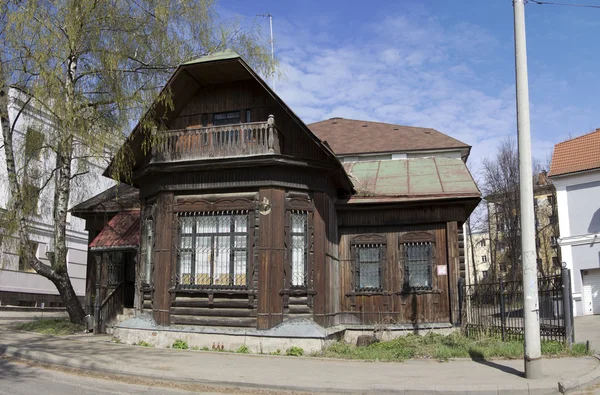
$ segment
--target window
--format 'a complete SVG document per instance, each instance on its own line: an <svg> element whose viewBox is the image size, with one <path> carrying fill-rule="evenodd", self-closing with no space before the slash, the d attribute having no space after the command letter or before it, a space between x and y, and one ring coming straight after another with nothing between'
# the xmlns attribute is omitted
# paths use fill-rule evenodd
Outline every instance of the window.
<svg viewBox="0 0 600 395"><path fill-rule="evenodd" d="M206 113L201 115L201 123L202 127L206 127L208 124L208 113L207 115Z"/></svg>
<svg viewBox="0 0 600 395"><path fill-rule="evenodd" d="M379 244L359 244L355 246L356 250L356 291L374 291L382 289L381 278L381 266L383 258L383 245Z"/></svg>
<svg viewBox="0 0 600 395"><path fill-rule="evenodd" d="M487 257L486 255L482 255L481 257L481 261L485 263L486 261L487 263Z"/></svg>
<svg viewBox="0 0 600 395"><path fill-rule="evenodd" d="M551 195L547 196L547 198L548 204L553 205L554 205L554 200L555 202L554 195Z"/></svg>
<svg viewBox="0 0 600 395"><path fill-rule="evenodd" d="M499 268L501 272L505 272L507 271L506 268L506 264L504 263L500 263L499 266Z"/></svg>
<svg viewBox="0 0 600 395"><path fill-rule="evenodd" d="M291 223L291 287L302 287L306 286L307 260L307 212L296 211L291 213L290 219Z"/></svg>
<svg viewBox="0 0 600 395"><path fill-rule="evenodd" d="M488 271L487 270L483 270L482 273L482 277L483 279L487 278L488 274Z"/></svg>
<svg viewBox="0 0 600 395"><path fill-rule="evenodd" d="M24 146L26 158L31 159L39 159L44 142L44 135L39 131L35 129L28 128L25 136L25 146Z"/></svg>
<svg viewBox="0 0 600 395"><path fill-rule="evenodd" d="M552 263L555 268L560 268L561 266L560 262L559 261L557 256L553 256L552 259Z"/></svg>
<svg viewBox="0 0 600 395"><path fill-rule="evenodd" d="M180 241L178 261L178 283L184 286L244 287L247 285L248 237L248 216L247 211L236 211L229 214L205 213L191 213L180 215L179 220Z"/></svg>
<svg viewBox="0 0 600 395"><path fill-rule="evenodd" d="M405 287L412 289L432 289L432 242L409 242L404 244L405 268Z"/></svg>
<svg viewBox="0 0 600 395"><path fill-rule="evenodd" d="M557 223L557 216L554 214L549 216L549 223L552 225L556 225Z"/></svg>
<svg viewBox="0 0 600 395"><path fill-rule="evenodd" d="M32 214L36 215L38 212L38 203L40 192L40 188L34 185L29 183L25 183L22 190L23 192L23 208L26 214Z"/></svg>
<svg viewBox="0 0 600 395"><path fill-rule="evenodd" d="M245 122L252 122L251 119L251 111L252 110L248 109L247 108L245 116L246 114Z"/></svg>
<svg viewBox="0 0 600 395"><path fill-rule="evenodd" d="M557 246L557 237L555 236L550 236L550 245L553 247Z"/></svg>
<svg viewBox="0 0 600 395"><path fill-rule="evenodd" d="M27 271L29 272L34 271L30 266L27 259L26 252L27 251L22 251L19 255L19 271ZM23 249L27 248L32 255L37 258L38 244L38 243L33 241L29 241L28 245L24 246L22 246Z"/></svg>
<svg viewBox="0 0 600 395"><path fill-rule="evenodd" d="M219 125L236 124L240 123L240 111L231 111L233 112L215 113L213 116L213 125Z"/></svg>
<svg viewBox="0 0 600 395"><path fill-rule="evenodd" d="M479 242L480 246L485 247L486 245L486 241L487 240L483 239Z"/></svg>

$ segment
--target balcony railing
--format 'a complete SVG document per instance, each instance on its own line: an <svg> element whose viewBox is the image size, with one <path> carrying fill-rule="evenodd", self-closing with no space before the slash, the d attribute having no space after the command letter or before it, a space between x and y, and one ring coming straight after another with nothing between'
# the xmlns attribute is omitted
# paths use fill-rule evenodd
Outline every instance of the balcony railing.
<svg viewBox="0 0 600 395"><path fill-rule="evenodd" d="M229 125L205 127L194 129L174 130L163 132L153 148L152 162L164 162L219 158L241 156L272 154L280 154L280 147L281 137L274 121L272 114L266 122L259 122Z"/></svg>

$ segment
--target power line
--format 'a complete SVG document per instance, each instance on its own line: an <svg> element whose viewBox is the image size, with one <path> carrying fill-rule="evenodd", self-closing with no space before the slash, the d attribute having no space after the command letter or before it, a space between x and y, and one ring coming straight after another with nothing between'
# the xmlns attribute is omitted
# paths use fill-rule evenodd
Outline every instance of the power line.
<svg viewBox="0 0 600 395"><path fill-rule="evenodd" d="M580 4L561 3L559 2L549 2L537 0L528 0L536 4L541 5L560 5L564 6L581 7L592 8L596 8L600 9L600 5Z"/></svg>

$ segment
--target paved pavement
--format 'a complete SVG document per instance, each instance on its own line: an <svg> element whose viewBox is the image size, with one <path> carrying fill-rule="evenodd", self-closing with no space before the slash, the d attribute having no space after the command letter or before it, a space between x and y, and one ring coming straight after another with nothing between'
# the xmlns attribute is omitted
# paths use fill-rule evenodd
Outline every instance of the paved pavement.
<svg viewBox="0 0 600 395"><path fill-rule="evenodd" d="M133 384L90 377L83 375L76 375L60 371L45 369L25 364L12 362L0 359L0 395L29 395L42 393L46 395L76 395L84 394L88 395L131 394L156 395L187 395L196 394L211 395L224 394L213 392L193 392L161 387L152 384L148 385Z"/></svg>
<svg viewBox="0 0 600 395"><path fill-rule="evenodd" d="M587 316L580 316L574 318L575 330L575 342L583 342L590 341L590 348L596 352L600 352L600 315L591 315Z"/></svg>
<svg viewBox="0 0 600 395"><path fill-rule="evenodd" d="M280 392L284 391L346 393L494 393L502 392L548 394L557 393L557 381L573 379L584 375L600 377L600 369L597 359L592 357L582 358L545 359L543 369L545 377L538 380L527 380L523 378L523 364L522 360L510 361L482 361L460 360L444 363L428 360L413 360L402 363L386 363L309 358L301 358L149 348L116 344L107 336L80 335L61 337L54 337L0 329L0 355L31 359L51 364L111 374L194 384L269 389Z"/></svg>

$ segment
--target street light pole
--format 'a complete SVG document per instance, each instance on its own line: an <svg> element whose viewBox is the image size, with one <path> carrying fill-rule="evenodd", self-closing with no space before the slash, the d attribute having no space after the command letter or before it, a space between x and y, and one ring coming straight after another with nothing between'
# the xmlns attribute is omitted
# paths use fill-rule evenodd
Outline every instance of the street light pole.
<svg viewBox="0 0 600 395"><path fill-rule="evenodd" d="M535 224L531 146L529 100L526 43L524 6L527 0L513 0L514 17L517 109L518 145L519 157L521 230L523 278L524 306L524 354L525 378L534 379L542 376L538 289L535 235Z"/></svg>

